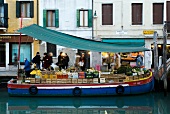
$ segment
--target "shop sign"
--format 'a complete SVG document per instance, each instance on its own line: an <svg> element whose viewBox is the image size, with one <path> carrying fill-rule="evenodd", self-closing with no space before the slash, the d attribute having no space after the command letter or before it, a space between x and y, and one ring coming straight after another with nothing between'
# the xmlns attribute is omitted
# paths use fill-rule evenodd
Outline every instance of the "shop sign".
<svg viewBox="0 0 170 114"><path fill-rule="evenodd" d="M154 34L154 30L144 30L143 33L145 35L150 35Z"/></svg>
<svg viewBox="0 0 170 114"><path fill-rule="evenodd" d="M116 34L122 35L123 34L127 34L127 31L125 31L119 30L121 31L116 31Z"/></svg>
<svg viewBox="0 0 170 114"><path fill-rule="evenodd" d="M11 39L11 36L0 36L0 41L4 40Z"/></svg>

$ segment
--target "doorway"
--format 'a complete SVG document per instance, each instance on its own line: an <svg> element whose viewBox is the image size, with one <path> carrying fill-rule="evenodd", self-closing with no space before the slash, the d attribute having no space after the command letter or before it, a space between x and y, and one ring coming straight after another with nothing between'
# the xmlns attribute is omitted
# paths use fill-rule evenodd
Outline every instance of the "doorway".
<svg viewBox="0 0 170 114"><path fill-rule="evenodd" d="M5 49L6 51L5 43L0 43L0 67L5 67L6 61L6 54L5 51L6 53Z"/></svg>

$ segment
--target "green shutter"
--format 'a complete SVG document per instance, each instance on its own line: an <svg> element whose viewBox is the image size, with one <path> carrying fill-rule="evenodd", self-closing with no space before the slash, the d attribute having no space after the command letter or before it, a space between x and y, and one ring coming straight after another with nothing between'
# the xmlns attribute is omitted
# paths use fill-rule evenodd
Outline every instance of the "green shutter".
<svg viewBox="0 0 170 114"><path fill-rule="evenodd" d="M88 27L92 27L93 19L92 10L88 10Z"/></svg>
<svg viewBox="0 0 170 114"><path fill-rule="evenodd" d="M5 3L4 6L4 27L7 28L8 28L8 4Z"/></svg>
<svg viewBox="0 0 170 114"><path fill-rule="evenodd" d="M46 27L47 21L46 19L47 15L47 10L43 10L43 27Z"/></svg>
<svg viewBox="0 0 170 114"><path fill-rule="evenodd" d="M80 12L78 8L77 13L77 27L80 27Z"/></svg>
<svg viewBox="0 0 170 114"><path fill-rule="evenodd" d="M58 29L59 25L59 10L57 10L59 9L55 10L55 27L57 27Z"/></svg>
<svg viewBox="0 0 170 114"><path fill-rule="evenodd" d="M30 1L30 17L33 18L34 16L34 1Z"/></svg>
<svg viewBox="0 0 170 114"><path fill-rule="evenodd" d="M16 1L16 17L19 18L21 17L21 12L20 1Z"/></svg>
<svg viewBox="0 0 170 114"><path fill-rule="evenodd" d="M0 5L3 5L4 4L4 0L0 0Z"/></svg>

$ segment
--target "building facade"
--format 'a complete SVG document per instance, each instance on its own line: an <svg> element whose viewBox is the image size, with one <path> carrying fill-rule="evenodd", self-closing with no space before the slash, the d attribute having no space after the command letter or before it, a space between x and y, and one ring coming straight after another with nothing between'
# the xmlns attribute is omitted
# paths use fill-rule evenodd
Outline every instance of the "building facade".
<svg viewBox="0 0 170 114"><path fill-rule="evenodd" d="M153 32L157 30L158 36L158 41L157 39L158 47L158 56L163 56L163 32L164 22L166 21L170 21L170 1L168 0L148 0L150 1L142 0L110 0L94 0L94 7L93 14L95 14L94 20L93 21L94 33L94 37L100 39L102 41L116 43L124 43L125 45L140 46L144 46L147 48L151 49L153 44ZM153 64L153 52L151 51L145 51L147 52L143 52L145 60L144 59L144 64L146 68L151 68ZM168 49L169 49L170 42L169 35L167 39ZM129 54L125 56L130 56L134 54L128 53L126 54Z"/></svg>
<svg viewBox="0 0 170 114"><path fill-rule="evenodd" d="M49 0L39 0L39 25L55 31L57 31L71 35L88 39L92 39L92 0L50 0L50 3ZM45 52L50 53L48 52L52 52L53 54L53 59L55 64L57 60L57 57L61 51L67 53L70 58L70 60L69 65L72 66L74 65L75 59L75 54L78 52L85 52L82 50L72 49L53 44L52 44L42 41L42 42L40 47L41 55Z"/></svg>
<svg viewBox="0 0 170 114"><path fill-rule="evenodd" d="M37 45L38 41L34 41L34 39L33 38L23 34L20 34L17 30L25 26L38 23L37 22L37 0L0 0L0 13L1 17L0 28L0 70L11 70L15 69L14 66L14 57L15 53L18 57L18 53L20 53L20 55L18 59L19 59L22 66L24 63L24 58L26 58L30 61L35 52L33 50L37 51L39 50ZM19 41L20 42L20 46L19 48ZM17 51L19 50L20 47L20 51L21 52Z"/></svg>

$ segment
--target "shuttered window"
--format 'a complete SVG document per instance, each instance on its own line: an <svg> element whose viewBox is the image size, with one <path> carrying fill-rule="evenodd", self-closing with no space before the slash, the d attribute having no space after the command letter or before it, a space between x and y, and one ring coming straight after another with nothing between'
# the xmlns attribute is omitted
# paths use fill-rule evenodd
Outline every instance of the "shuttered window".
<svg viewBox="0 0 170 114"><path fill-rule="evenodd" d="M4 27L7 28L8 28L8 4L5 3L4 6Z"/></svg>
<svg viewBox="0 0 170 114"><path fill-rule="evenodd" d="M102 25L113 25L113 4L102 4Z"/></svg>
<svg viewBox="0 0 170 114"><path fill-rule="evenodd" d="M170 33L170 1L167 1L167 11L166 9L167 13L167 20L169 24L167 26L167 32Z"/></svg>
<svg viewBox="0 0 170 114"><path fill-rule="evenodd" d="M170 1L167 1L167 11L166 9L167 13L167 21L170 21Z"/></svg>
<svg viewBox="0 0 170 114"><path fill-rule="evenodd" d="M143 13L142 14L143 8L143 4L141 3L132 3L132 25L142 25L142 21Z"/></svg>
<svg viewBox="0 0 170 114"><path fill-rule="evenodd" d="M43 27L59 27L59 10L43 10Z"/></svg>
<svg viewBox="0 0 170 114"><path fill-rule="evenodd" d="M78 8L77 13L77 26L80 27L92 27L92 20L93 22L92 18L93 20L92 15L92 10L79 10Z"/></svg>
<svg viewBox="0 0 170 114"><path fill-rule="evenodd" d="M163 24L163 16L164 4L162 3L153 3L153 24Z"/></svg>
<svg viewBox="0 0 170 114"><path fill-rule="evenodd" d="M34 1L16 1L16 17L19 18L22 16L24 18L33 18L34 16Z"/></svg>

